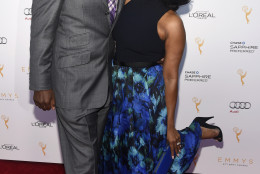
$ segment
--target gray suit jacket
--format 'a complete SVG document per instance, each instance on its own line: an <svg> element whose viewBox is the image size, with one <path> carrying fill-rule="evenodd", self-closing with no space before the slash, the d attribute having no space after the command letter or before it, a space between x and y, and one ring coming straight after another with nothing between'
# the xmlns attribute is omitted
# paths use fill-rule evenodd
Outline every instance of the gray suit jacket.
<svg viewBox="0 0 260 174"><path fill-rule="evenodd" d="M73 109L80 108L99 108L104 104L109 94L108 88L111 80L111 59L114 53L114 42L111 36L111 31L115 23L111 25L107 0L33 0L32 11L30 54L30 89L35 91L42 90L53 89L55 93L56 106L63 108L69 108ZM117 17L118 17L125 0L119 0L118 6Z"/></svg>

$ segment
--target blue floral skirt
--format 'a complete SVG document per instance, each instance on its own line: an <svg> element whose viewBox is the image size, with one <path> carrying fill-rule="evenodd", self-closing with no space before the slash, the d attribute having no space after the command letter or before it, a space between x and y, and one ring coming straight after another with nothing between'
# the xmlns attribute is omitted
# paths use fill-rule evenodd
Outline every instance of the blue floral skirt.
<svg viewBox="0 0 260 174"><path fill-rule="evenodd" d="M113 99L104 133L100 157L99 169L99 173L108 174L147 174L152 173L167 145L166 139L167 127L167 112L165 100L165 88L163 76L163 69L161 65L157 65L149 68L133 68L113 65L112 79L113 85ZM181 134L183 147L179 156L175 158L172 166L168 173L180 174L187 170L195 156L200 143L201 132L200 125L194 121L190 126L178 132Z"/></svg>

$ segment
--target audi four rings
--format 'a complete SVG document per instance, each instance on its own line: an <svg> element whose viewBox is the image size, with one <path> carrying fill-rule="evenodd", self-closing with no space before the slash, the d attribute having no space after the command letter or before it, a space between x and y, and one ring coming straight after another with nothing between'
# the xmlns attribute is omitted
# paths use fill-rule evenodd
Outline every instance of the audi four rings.
<svg viewBox="0 0 260 174"><path fill-rule="evenodd" d="M230 102L229 107L232 109L250 109L251 107L251 103L249 102L236 102L232 101L234 102Z"/></svg>
<svg viewBox="0 0 260 174"><path fill-rule="evenodd" d="M24 10L24 14L27 15L32 15L31 8L25 8Z"/></svg>
<svg viewBox="0 0 260 174"><path fill-rule="evenodd" d="M0 37L0 44L7 44L7 38L3 37Z"/></svg>

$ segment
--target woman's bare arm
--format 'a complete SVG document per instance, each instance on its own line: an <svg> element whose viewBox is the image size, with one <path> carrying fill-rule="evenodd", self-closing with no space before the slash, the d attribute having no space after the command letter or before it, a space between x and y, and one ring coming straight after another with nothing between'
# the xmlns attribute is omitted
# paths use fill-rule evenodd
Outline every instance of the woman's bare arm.
<svg viewBox="0 0 260 174"><path fill-rule="evenodd" d="M163 73L165 84L165 97L167 109L167 139L171 148L172 156L174 156L174 150L177 155L180 150L180 146L176 144L181 141L180 136L175 127L175 122L174 124L175 116L175 111L177 99L178 91L178 74L179 66L182 56L185 45L186 36L185 35L185 30L181 19L176 13L172 11L168 11L160 20L158 24L158 32L161 39L165 41L165 59L163 65Z"/></svg>

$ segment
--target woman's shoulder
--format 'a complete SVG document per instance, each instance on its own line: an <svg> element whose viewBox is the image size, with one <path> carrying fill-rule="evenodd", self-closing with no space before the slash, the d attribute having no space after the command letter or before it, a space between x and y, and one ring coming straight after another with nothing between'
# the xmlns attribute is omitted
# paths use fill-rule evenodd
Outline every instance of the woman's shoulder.
<svg viewBox="0 0 260 174"><path fill-rule="evenodd" d="M165 33L163 38L164 38L170 33L177 32L181 30L184 30L184 28L182 20L177 13L172 10L168 10L160 20L158 24L158 28Z"/></svg>
<svg viewBox="0 0 260 174"><path fill-rule="evenodd" d="M177 13L172 10L169 10L169 11L165 13L166 14L162 17L161 21L163 25L167 28L168 27L172 28L173 27L182 26L183 24L182 20Z"/></svg>

